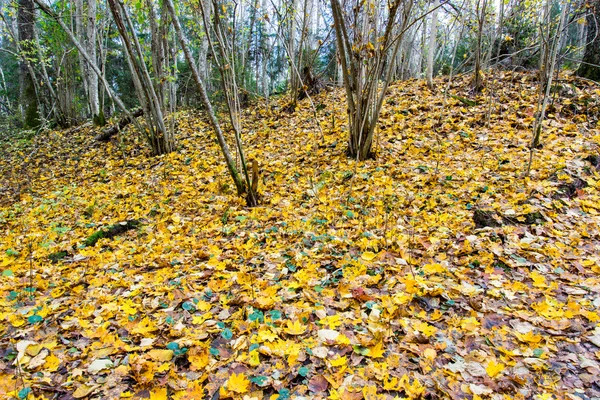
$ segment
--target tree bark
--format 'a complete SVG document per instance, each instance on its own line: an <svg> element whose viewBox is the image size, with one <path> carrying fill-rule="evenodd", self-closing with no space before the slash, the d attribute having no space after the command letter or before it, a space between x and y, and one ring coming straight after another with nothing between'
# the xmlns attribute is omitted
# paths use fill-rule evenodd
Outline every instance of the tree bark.
<svg viewBox="0 0 600 400"><path fill-rule="evenodd" d="M478 28L476 44L475 55L475 63L473 83L473 91L476 93L480 93L483 88L482 73L481 71L482 67L481 56L482 58L482 48L483 28L484 26L488 0L477 0L477 4L476 11L478 22Z"/></svg>
<svg viewBox="0 0 600 400"><path fill-rule="evenodd" d="M599 27L600 23L600 0L589 0L588 3L589 8L589 13L586 18L587 26L587 39L583 58L576 75L600 82L600 31Z"/></svg>
<svg viewBox="0 0 600 400"><path fill-rule="evenodd" d="M197 69L200 77L207 87L208 89L209 81L209 65L208 61L209 47L209 43L208 38L206 32L208 32L210 28L205 27L204 33L200 35L200 39ZM212 0L201 0L203 4L204 9L209 16L211 14L212 6Z"/></svg>
<svg viewBox="0 0 600 400"><path fill-rule="evenodd" d="M22 53L19 69L20 73L20 102L23 108L23 119L24 127L34 129L38 128L41 124L38 106L38 102L34 80L33 72L29 65L27 59L33 58L36 53L34 42L34 26L35 22L34 5L33 0L19 0L17 18L18 24L19 46Z"/></svg>
<svg viewBox="0 0 600 400"><path fill-rule="evenodd" d="M437 23L437 17L439 2L439 0L435 0L433 5L434 9L432 15L432 22L430 36L428 53L427 64L427 74L426 72L427 79L427 83L430 90L434 89L432 78L433 80L434 58L436 47Z"/></svg>
<svg viewBox="0 0 600 400"><path fill-rule="evenodd" d="M90 58L94 63L97 63L97 32L96 15L97 11L96 0L88 0L87 27L86 25L87 35L87 51ZM86 66L87 79L88 83L88 95L92 117L97 119L100 115L99 88L99 80L91 67Z"/></svg>
<svg viewBox="0 0 600 400"><path fill-rule="evenodd" d="M103 132L95 136L94 140L99 141L106 142L110 140L112 136L116 135L119 131L123 130L126 126L133 122L133 118L136 118L143 115L143 109L138 109L130 114L123 117L116 125L103 130Z"/></svg>

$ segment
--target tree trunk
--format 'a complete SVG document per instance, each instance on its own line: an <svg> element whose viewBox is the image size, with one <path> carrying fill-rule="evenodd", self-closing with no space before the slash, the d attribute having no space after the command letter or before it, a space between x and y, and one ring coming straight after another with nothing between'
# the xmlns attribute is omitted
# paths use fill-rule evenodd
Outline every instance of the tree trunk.
<svg viewBox="0 0 600 400"><path fill-rule="evenodd" d="M588 5L590 9L586 19L587 25L587 39L583 58L576 75L600 82L600 31L599 27L600 21L600 0L589 0Z"/></svg>
<svg viewBox="0 0 600 400"><path fill-rule="evenodd" d="M165 67L164 62L166 57L164 45L164 41L162 40L163 30L163 22L159 27L159 19L154 8L153 1L149 0L146 0L146 8L149 14L148 20L150 25L151 47L153 73L155 77L154 84L157 96L161 109L165 109L166 91Z"/></svg>
<svg viewBox="0 0 600 400"><path fill-rule="evenodd" d="M151 147L154 155L164 154L170 152L174 149L174 139L171 132L168 131L165 124L162 106L161 102L152 82L152 79L146 66L143 52L132 23L125 6L120 0L108 0L109 6L125 48L132 75L138 79L139 85L136 85L138 98L144 107L144 111L149 132L144 132L146 139Z"/></svg>
<svg viewBox="0 0 600 400"><path fill-rule="evenodd" d="M87 63L102 83L106 92L112 100L123 112L126 116L130 117L136 126L136 127L143 135L146 131L128 111L120 97L116 95L102 73L98 68L98 67L89 56L83 45L79 41L76 36L60 17L47 5L41 0L34 0L37 5L49 16L56 20L59 25L67 35ZM66 73L67 78L73 74Z"/></svg>
<svg viewBox="0 0 600 400"><path fill-rule="evenodd" d="M419 66L418 73L420 78L423 76L421 74L425 71L426 67L426 57L425 53L426 43L427 19L425 17L423 20L423 24L421 38L419 58Z"/></svg>
<svg viewBox="0 0 600 400"><path fill-rule="evenodd" d="M264 28L264 22L261 26L260 33L261 57L261 77L262 93L266 100L269 105L269 99L270 91L268 83L267 71L269 62L268 58L271 53L269 46L269 39L266 34ZM266 0L262 0L262 11L266 10Z"/></svg>
<svg viewBox="0 0 600 400"><path fill-rule="evenodd" d="M90 58L94 63L97 63L97 36L96 13L97 13L96 0L88 0L87 27L87 51ZM92 117L99 122L104 119L100 114L99 89L99 80L92 68L86 65L86 69L88 86L88 95Z"/></svg>
<svg viewBox="0 0 600 400"><path fill-rule="evenodd" d="M475 63L473 83L473 91L476 93L480 93L483 88L482 74L481 69L482 64L481 60L483 31L485 20L487 5L487 0L477 0L477 7L476 7L478 22L478 28L476 44L475 55Z"/></svg>
<svg viewBox="0 0 600 400"><path fill-rule="evenodd" d="M554 37L552 37L552 32L550 14L551 0L547 0L544 9L544 23L542 25L546 30L543 34L541 39L543 44L542 49L539 84L538 103L536 113L536 118L534 122L533 137L530 147L530 160L527 170L528 174L531 166L531 159L533 150L539 147L542 129L548 103L550 98L550 94L560 40L566 16L566 8L563 7L558 25Z"/></svg>
<svg viewBox="0 0 600 400"><path fill-rule="evenodd" d="M91 61L97 66L97 48L96 39L97 35L96 20L97 5L96 0L87 0L87 14L85 14L84 0L75 0L75 11L74 15L75 23L75 34L78 40L84 47ZM84 58L80 52L78 55L84 90L86 95L89 109L89 114L95 122L100 122L101 118L100 116L99 93L99 80L89 63Z"/></svg>
<svg viewBox="0 0 600 400"><path fill-rule="evenodd" d="M199 72L194 63L193 58L175 11L172 0L164 0L170 14L179 42L184 53L185 58L192 73L192 76L200 93L202 101L216 135L228 168L230 174L236 187L238 195L246 194L246 185L236 166L235 160L232 155L229 147L226 141L220 124L216 116L213 108L206 91L205 85L200 76ZM203 7L204 23L206 28L205 32L208 38L209 26L208 19L206 15L206 11ZM251 186L247 189L251 192Z"/></svg>
<svg viewBox="0 0 600 400"><path fill-rule="evenodd" d="M289 26L288 27L288 51L290 59L289 60L289 73L290 95L290 104L289 106L292 111L295 110L297 102L297 96L299 85L298 79L294 70L294 66L291 64L296 62L296 43L295 39L296 33L296 16L297 0L290 0L290 7L288 11Z"/></svg>
<svg viewBox="0 0 600 400"><path fill-rule="evenodd" d="M209 47L209 42L206 33L203 33L200 38L198 60L198 67L197 67L199 75L202 81L206 84L208 89L209 82L209 65L208 61ZM201 0L203 4L204 9L210 17L212 13L212 0ZM205 32L209 31L209 27L205 27Z"/></svg>
<svg viewBox="0 0 600 400"><path fill-rule="evenodd" d="M258 0L254 0L254 3L250 5L250 23L247 36L245 39L243 34L242 36L241 34L243 42L241 48L241 57L242 61L241 66L241 75L239 80L241 87L248 91L249 91L248 72L249 67L248 66L250 61L252 48L252 44L256 22L257 17L258 5ZM243 28L244 30L247 28Z"/></svg>
<svg viewBox="0 0 600 400"><path fill-rule="evenodd" d="M94 139L98 141L106 142L110 140L112 136L116 135L119 131L123 130L126 126L133 122L133 118L136 118L143 115L143 109L138 109L130 114L125 116L115 125L111 127L104 129L100 134L96 135Z"/></svg>
<svg viewBox="0 0 600 400"><path fill-rule="evenodd" d="M86 51L90 51L87 48L87 41L85 35L83 13L84 6L83 4L83 0L74 0L74 22L75 34L78 40L86 49ZM88 66L86 62L81 53L78 53L80 72L81 79L83 83L83 87L89 106L89 97L88 70Z"/></svg>
<svg viewBox="0 0 600 400"><path fill-rule="evenodd" d="M427 65L427 83L430 90L434 89L432 78L433 80L434 58L436 46L437 24L437 16L438 12L439 0L435 0L433 5L434 9L432 15L432 21L428 52Z"/></svg>
<svg viewBox="0 0 600 400"><path fill-rule="evenodd" d="M332 9L338 50L340 55L347 105L349 138L348 155L359 160L364 160L372 156L373 136L395 65L395 61L404 35L407 29L413 4L410 0L399 2L388 3L386 12L387 20L380 28L369 13L380 4L374 0L367 0L348 13L338 0L331 0Z"/></svg>
<svg viewBox="0 0 600 400"><path fill-rule="evenodd" d="M34 26L35 22L34 5L33 0L19 0L17 18L18 24L19 46L22 53L22 58L20 62L19 69L20 73L19 77L20 83L20 103L23 108L23 119L24 127L34 129L41 125L36 90L34 82L35 77L32 75L32 71L26 59L34 57L36 50L34 44Z"/></svg>
<svg viewBox="0 0 600 400"><path fill-rule="evenodd" d="M48 74L45 57L40 42L36 26L34 30L35 45L40 68L45 88L49 95L49 99L47 99L49 103L49 108L54 116L54 120L59 126L65 128L70 126L69 121L66 119L64 111L62 110L61 103L57 95L53 84Z"/></svg>

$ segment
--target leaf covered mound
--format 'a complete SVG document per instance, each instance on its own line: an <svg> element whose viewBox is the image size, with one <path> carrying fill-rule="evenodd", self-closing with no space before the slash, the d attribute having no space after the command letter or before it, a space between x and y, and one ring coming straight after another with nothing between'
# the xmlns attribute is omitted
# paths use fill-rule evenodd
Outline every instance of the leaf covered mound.
<svg viewBox="0 0 600 400"><path fill-rule="evenodd" d="M412 80L391 86L375 140L375 159L359 163L347 158L343 92L334 90L315 97L325 141L315 127L309 102L303 99L294 115L284 112L283 99L244 110L244 138L250 158L259 161L261 205L248 210L235 194L207 123L197 111L177 113L179 151L155 158L129 133L108 144L93 142L94 131L48 132L31 141L4 143L1 161L2 205L0 209L0 398L195 399L207 398L282 399L503 398L539 399L600 396L600 335L599 160L598 87L565 75L558 83L543 131L542 148L535 150L530 176L525 177L538 86L533 75L505 73L487 86L494 91L491 105L486 91L476 99L469 96L467 77L455 79L445 100L442 89L432 94L422 81ZM98 234L135 220L137 224L112 235Z"/></svg>

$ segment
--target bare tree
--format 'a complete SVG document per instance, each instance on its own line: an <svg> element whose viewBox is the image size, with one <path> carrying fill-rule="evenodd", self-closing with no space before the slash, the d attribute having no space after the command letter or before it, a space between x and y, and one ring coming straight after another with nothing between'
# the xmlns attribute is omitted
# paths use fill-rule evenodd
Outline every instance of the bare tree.
<svg viewBox="0 0 600 400"><path fill-rule="evenodd" d="M87 37L87 51L92 61L97 63L97 32L96 15L97 11L96 0L88 0L87 19L86 27ZM90 106L90 111L93 118L101 125L104 119L102 110L100 110L99 91L99 80L91 67L87 67L86 71L87 75L88 91L88 95Z"/></svg>
<svg viewBox="0 0 600 400"><path fill-rule="evenodd" d="M565 23L567 7L563 5L557 26L550 23L550 0L547 0L544 9L543 19L540 25L542 43L541 44L540 73L538 99L536 117L534 122L532 140L530 146L529 162L527 166L526 175L530 172L535 149L539 147L542 129L547 107L548 106L558 51L561 41L561 37Z"/></svg>
<svg viewBox="0 0 600 400"><path fill-rule="evenodd" d="M75 34L80 43L84 46L92 62L97 63L97 42L96 44L97 30L96 17L97 5L96 0L88 0L85 4L83 0L75 0L74 5ZM99 81L91 66L86 61L80 53L78 55L81 75L90 113L94 120L98 122L103 118L100 117L99 98Z"/></svg>
<svg viewBox="0 0 600 400"><path fill-rule="evenodd" d="M245 194L248 206L255 206L258 202L257 190L258 182L258 173L256 160L253 164L253 175L251 180L244 155L240 132L241 128L239 117L239 101L237 97L237 85L235 79L235 65L230 48L225 48L222 27L218 27L220 16L215 13L214 26L221 48L221 57L225 57L231 64L224 64L222 59L218 66L221 72L229 110L236 141L236 147L241 160L243 175L240 174L236 165L236 161L232 155L228 144L211 102L207 94L205 85L195 64L185 36L175 10L172 0L164 0L173 22L174 27L186 60L189 66L203 103L218 140L230 174L233 180L239 196ZM210 41L209 30L211 26L206 10L201 2L203 20L210 46L215 54L214 47ZM219 5L213 4L215 12Z"/></svg>
<svg viewBox="0 0 600 400"><path fill-rule="evenodd" d="M36 128L40 126L40 118L38 106L38 98L35 83L36 81L33 69L28 60L34 58L36 53L34 38L35 13L33 0L19 0L17 13L19 48L21 54L20 71L19 77L21 90L20 95L20 103L23 108L22 116L25 128Z"/></svg>
<svg viewBox="0 0 600 400"><path fill-rule="evenodd" d="M174 149L174 140L173 133L167 129L165 122L163 108L163 103L153 84L152 78L145 62L145 56L126 7L120 0L107 0L122 41L133 78L136 89L137 96L144 110L149 132L145 135L155 155L167 153ZM149 18L153 18L152 13Z"/></svg>
<svg viewBox="0 0 600 400"><path fill-rule="evenodd" d="M487 10L488 0L477 0L476 6L477 26L477 33L475 53L475 60L474 75L472 83L473 91L478 94L483 89L482 64L482 47L483 33Z"/></svg>
<svg viewBox="0 0 600 400"><path fill-rule="evenodd" d="M586 5L590 8L586 18L587 34L586 45L582 61L577 71L577 75L600 82L600 6L600 0L588 0Z"/></svg>
<svg viewBox="0 0 600 400"><path fill-rule="evenodd" d="M413 0L397 0L383 3L373 0L345 2L343 6L340 0L331 0L338 50L341 62L344 85L347 97L349 132L348 154L360 160L366 159L372 155L371 151L374 133L385 95L391 79L397 54L405 32L411 23L410 18L413 5Z"/></svg>
<svg viewBox="0 0 600 400"><path fill-rule="evenodd" d="M106 79L96 64L88 54L83 44L79 42L76 36L59 15L58 15L46 4L41 0L34 0L37 5L49 16L56 20L56 21L66 34L82 56L86 63L90 66L102 83L106 92L116 105L121 109L128 119L132 121L140 133L144 136L148 143L152 145L154 139L161 139L149 137L151 134L150 127L145 127L141 124L132 115L128 110L121 98L115 93Z"/></svg>
<svg viewBox="0 0 600 400"><path fill-rule="evenodd" d="M433 76L434 62L436 47L437 25L437 17L439 4L439 0L434 0L433 10L432 17L432 22L430 36L428 52L427 65L427 71L426 76L428 87L433 91Z"/></svg>

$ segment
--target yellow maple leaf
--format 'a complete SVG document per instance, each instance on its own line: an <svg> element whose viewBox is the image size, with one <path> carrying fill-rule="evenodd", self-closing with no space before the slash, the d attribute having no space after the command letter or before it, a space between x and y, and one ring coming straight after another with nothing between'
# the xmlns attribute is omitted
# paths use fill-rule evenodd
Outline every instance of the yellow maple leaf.
<svg viewBox="0 0 600 400"><path fill-rule="evenodd" d="M374 400L378 399L377 392L377 387L374 385L368 385L364 387L363 387L362 391L363 397L366 400Z"/></svg>
<svg viewBox="0 0 600 400"><path fill-rule="evenodd" d="M581 313L582 315L586 317L589 321L594 323L600 320L600 316L598 313L591 311L583 310Z"/></svg>
<svg viewBox="0 0 600 400"><path fill-rule="evenodd" d="M342 345L348 345L351 343L349 338L346 336L342 334L340 334L336 339L336 343Z"/></svg>
<svg viewBox="0 0 600 400"><path fill-rule="evenodd" d="M9 314L7 319L11 324L14 327L19 327L24 325L25 324L25 320L20 316L15 314Z"/></svg>
<svg viewBox="0 0 600 400"><path fill-rule="evenodd" d="M399 381L398 377L392 376L385 376L383 380L383 389L386 390L390 390L397 391L401 389L400 384L399 386Z"/></svg>
<svg viewBox="0 0 600 400"><path fill-rule="evenodd" d="M60 364L60 359L55 356L51 353L49 356L45 358L45 361L43 366L46 371L53 372L57 371Z"/></svg>
<svg viewBox="0 0 600 400"><path fill-rule="evenodd" d="M213 317L213 314L209 312L198 315L193 315L192 318L192 324L196 325L200 325L204 323L207 320Z"/></svg>
<svg viewBox="0 0 600 400"><path fill-rule="evenodd" d="M489 376L493 378L497 376L498 374L504 370L505 366L504 364L496 362L495 360L490 360L486 367L486 371Z"/></svg>
<svg viewBox="0 0 600 400"><path fill-rule="evenodd" d="M533 331L528 331L528 332L524 334L518 333L520 332L515 332L515 336L521 341L526 343L530 343L534 344L538 343L542 340L542 336L534 334Z"/></svg>
<svg viewBox="0 0 600 400"><path fill-rule="evenodd" d="M437 332L437 328L424 322L419 321L414 324L414 328L418 331L422 333L427 337L430 337Z"/></svg>
<svg viewBox="0 0 600 400"><path fill-rule="evenodd" d="M445 267L438 263L433 263L431 264L427 264L422 267L422 271L426 274L429 275L438 273L442 273L446 271Z"/></svg>
<svg viewBox="0 0 600 400"><path fill-rule="evenodd" d="M425 386L421 384L419 380L415 378L411 383L409 378L405 373L400 379L398 383L398 387L403 389L410 398L418 398L422 395L425 390Z"/></svg>
<svg viewBox="0 0 600 400"><path fill-rule="evenodd" d="M212 308L212 304L208 302L201 300L199 300L196 304L195 302L195 306L197 310L205 312L210 310Z"/></svg>
<svg viewBox="0 0 600 400"><path fill-rule="evenodd" d="M194 400L198 399L205 398L204 386L200 382L194 381L189 383L185 391L186 392L182 392L176 393L173 397L174 400Z"/></svg>
<svg viewBox="0 0 600 400"><path fill-rule="evenodd" d="M378 255L370 251L365 251L361 256L362 259L366 261L370 261L374 260L377 256Z"/></svg>
<svg viewBox="0 0 600 400"><path fill-rule="evenodd" d="M125 301L121 306L121 311L129 315L135 315L138 311L133 302L129 301Z"/></svg>
<svg viewBox="0 0 600 400"><path fill-rule="evenodd" d="M148 334L157 330L158 329L151 319L147 318L149 317L144 317L131 331L132 334L138 334L144 336L148 335Z"/></svg>
<svg viewBox="0 0 600 400"><path fill-rule="evenodd" d="M383 357L385 350L382 342L380 342L375 345L368 348L369 350L368 354L366 354L368 357L373 358L379 358Z"/></svg>
<svg viewBox="0 0 600 400"><path fill-rule="evenodd" d="M432 348L428 348L424 350L423 354L426 359L433 360L436 358L437 354L436 350Z"/></svg>
<svg viewBox="0 0 600 400"><path fill-rule="evenodd" d="M201 347L195 347L190 350L188 355L188 359L191 365L191 369L194 371L198 371L203 369L209 362L209 352L207 348Z"/></svg>
<svg viewBox="0 0 600 400"><path fill-rule="evenodd" d="M151 391L150 394L150 400L167 400L167 388L165 387L163 388L159 388Z"/></svg>
<svg viewBox="0 0 600 400"><path fill-rule="evenodd" d="M270 291L266 290L266 291L261 292L259 296L255 300L259 307L260 308L268 308L273 305L276 301L277 297L273 295ZM272 286L274 287L276 291L278 287L274 286Z"/></svg>
<svg viewBox="0 0 600 400"><path fill-rule="evenodd" d="M246 393L249 388L250 382L247 378L243 373L237 374L233 373L229 378L226 385L227 390L238 393Z"/></svg>
<svg viewBox="0 0 600 400"><path fill-rule="evenodd" d="M261 328L263 329L259 330L258 337L258 341L262 343L263 342L267 341L268 342L272 342L278 339L278 335L274 332L269 329Z"/></svg>
<svg viewBox="0 0 600 400"><path fill-rule="evenodd" d="M418 294L420 291L418 286L418 282L413 278L411 276L407 276L405 277L400 279L400 281L404 283L406 287L405 292L409 294Z"/></svg>
<svg viewBox="0 0 600 400"><path fill-rule="evenodd" d="M90 386L83 384L77 388L73 393L72 396L75 398L82 398L86 397L99 387L97 385L93 386Z"/></svg>
<svg viewBox="0 0 600 400"><path fill-rule="evenodd" d="M287 322L287 326L284 331L288 334L293 335L299 335L303 334L306 330L306 326L302 324L298 320L293 323L290 321Z"/></svg>
<svg viewBox="0 0 600 400"><path fill-rule="evenodd" d="M260 365L260 359L258 350L254 350L249 353L249 355L248 364L252 366L256 366Z"/></svg>
<svg viewBox="0 0 600 400"><path fill-rule="evenodd" d="M319 320L319 323L323 325L323 326L327 326L331 328L329 329L334 329L341 325L342 325L343 321L341 319L339 314L335 314L333 315L324 317Z"/></svg>
<svg viewBox="0 0 600 400"><path fill-rule="evenodd" d="M554 398L555 397L551 394L546 392L545 393L538 395L534 396L535 400L553 400Z"/></svg>
<svg viewBox="0 0 600 400"><path fill-rule="evenodd" d="M463 319L460 324L463 329L467 331L475 331L480 325L479 321L475 318L473 317L469 317Z"/></svg>
<svg viewBox="0 0 600 400"><path fill-rule="evenodd" d="M347 357L345 356L341 357L338 357L340 358L330 360L330 362L331 366L335 367L342 366L347 364Z"/></svg>
<svg viewBox="0 0 600 400"><path fill-rule="evenodd" d="M547 287L546 280L544 276L542 275L537 271L533 271L530 275L530 276L533 281L533 286L540 288L544 288Z"/></svg>

